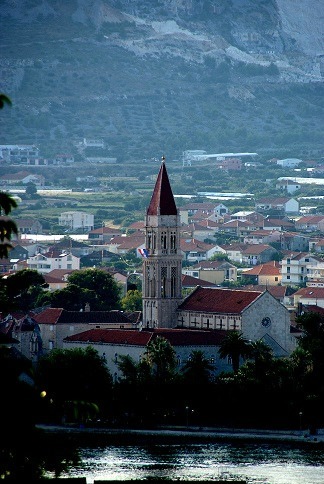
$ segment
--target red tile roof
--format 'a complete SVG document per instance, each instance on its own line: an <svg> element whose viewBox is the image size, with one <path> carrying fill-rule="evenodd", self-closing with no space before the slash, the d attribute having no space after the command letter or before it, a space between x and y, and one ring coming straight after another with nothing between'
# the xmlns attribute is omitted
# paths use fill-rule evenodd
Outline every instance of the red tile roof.
<svg viewBox="0 0 324 484"><path fill-rule="evenodd" d="M70 336L65 338L64 341L73 341L89 343L94 343L119 344L139 346L146 346L149 342L152 336L152 332L141 331L135 330L113 329L92 329L87 331Z"/></svg>
<svg viewBox="0 0 324 484"><path fill-rule="evenodd" d="M179 310L185 310L218 313L222 313L239 314L261 295L263 293L259 291L254 292L250 291L212 288L205 288L199 287L195 290L187 297L179 307Z"/></svg>
<svg viewBox="0 0 324 484"><path fill-rule="evenodd" d="M172 346L193 346L197 345L204 346L218 346L225 337L227 332L223 330L213 330L213 331L178 329L166 329L144 330L143 331L133 330L97 329L93 329L78 334L66 337L64 341L72 341L93 344L97 343L121 345L142 346L146 346L151 340L158 337L162 337L168 340Z"/></svg>
<svg viewBox="0 0 324 484"><path fill-rule="evenodd" d="M194 277L189 275L184 275L183 273L182 278L182 287L191 287L193 288L199 285L199 286L204 287L216 287L217 285L212 283L208 281L203 280L199 278Z"/></svg>
<svg viewBox="0 0 324 484"><path fill-rule="evenodd" d="M48 308L36 315L35 315L34 319L39 323L46 324L56 324L61 315L63 311L63 308Z"/></svg>
<svg viewBox="0 0 324 484"><path fill-rule="evenodd" d="M129 324L130 320L120 311L82 311L84 312L76 311L69 311L59 308L49 308L37 315L33 318L39 323L46 324L116 324L120 325Z"/></svg>
<svg viewBox="0 0 324 484"><path fill-rule="evenodd" d="M281 267L278 261L271 261L266 263L258 265L249 270L244 272L243 275L271 275L275 276L280 275L280 269Z"/></svg>
<svg viewBox="0 0 324 484"><path fill-rule="evenodd" d="M298 291L294 293L294 296L298 296L309 299L324 299L324 288L316 287L305 287L307 288L302 288L298 290Z"/></svg>
<svg viewBox="0 0 324 484"><path fill-rule="evenodd" d="M259 203L268 203L273 205L274 204L284 204L293 198L287 197L281 197L275 198L267 197L263 197L256 202Z"/></svg>
<svg viewBox="0 0 324 484"><path fill-rule="evenodd" d="M275 226L281 227L292 228L294 227L294 223L290 221L283 219L276 219L270 218L262 221L264 227L277 227Z"/></svg>
<svg viewBox="0 0 324 484"><path fill-rule="evenodd" d="M279 300L283 299L286 295L287 291L287 287L285 286L278 286L252 285L247 285L237 289L249 291L258 291L263 292L266 290L274 297Z"/></svg>
<svg viewBox="0 0 324 484"><path fill-rule="evenodd" d="M158 336L163 337L169 341L172 346L217 346L221 343L228 333L224 330L202 330L174 329L162 329L154 329L153 338L155 338Z"/></svg>
<svg viewBox="0 0 324 484"><path fill-rule="evenodd" d="M64 280L65 280L64 276L67 276L74 272L77 272L77 270L69 269L53 269L53 270L47 273L47 275L55 279Z"/></svg>
<svg viewBox="0 0 324 484"><path fill-rule="evenodd" d="M301 224L310 223L312 224L317 223L323 220L324 219L324 215L307 215L309 216L304 216L296 220L296 224Z"/></svg>
<svg viewBox="0 0 324 484"><path fill-rule="evenodd" d="M196 251L196 250L205 252L210 250L215 247L215 245L209 244L206 243L196 239L180 239L180 249L185 252Z"/></svg>
<svg viewBox="0 0 324 484"><path fill-rule="evenodd" d="M273 247L266 244L251 244L241 252L244 254L256 254L254 255L260 254L266 250L271 249L274 251L272 252L276 252L276 248L275 250Z"/></svg>
<svg viewBox="0 0 324 484"><path fill-rule="evenodd" d="M130 225L127 227L130 229L135 229L140 230L145 228L145 222L143 221L138 221L134 222Z"/></svg>
<svg viewBox="0 0 324 484"><path fill-rule="evenodd" d="M309 312L317 313L323 316L324 316L324 308L320 307L316 305L303 305L302 309L303 311L308 313Z"/></svg>
<svg viewBox="0 0 324 484"><path fill-rule="evenodd" d="M189 203L182 206L180 208L181 211L187 210L191 211L192 210L202 210L212 212L214 211L215 207L216 207L220 204L217 204L209 202L192 202L194 203Z"/></svg>
<svg viewBox="0 0 324 484"><path fill-rule="evenodd" d="M161 165L154 189L149 206L147 210L147 215L177 215L177 210L174 199L169 180L164 161L161 164Z"/></svg>

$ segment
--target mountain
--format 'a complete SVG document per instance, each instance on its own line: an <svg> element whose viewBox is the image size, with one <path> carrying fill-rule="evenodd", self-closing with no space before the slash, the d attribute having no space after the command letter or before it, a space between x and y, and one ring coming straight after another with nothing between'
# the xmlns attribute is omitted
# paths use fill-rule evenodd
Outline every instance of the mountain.
<svg viewBox="0 0 324 484"><path fill-rule="evenodd" d="M1 66L0 89L12 99L14 107L1 111L1 144L37 143L46 157L62 152L77 153L77 143L84 138L103 139L107 145L101 154L117 157L120 162L141 160L165 154L168 159L179 159L183 150L202 149L212 153L239 151L257 152L263 156L322 157L324 108L323 103L324 48L323 23L323 0L131 0L2 0L0 8L1 26Z"/></svg>

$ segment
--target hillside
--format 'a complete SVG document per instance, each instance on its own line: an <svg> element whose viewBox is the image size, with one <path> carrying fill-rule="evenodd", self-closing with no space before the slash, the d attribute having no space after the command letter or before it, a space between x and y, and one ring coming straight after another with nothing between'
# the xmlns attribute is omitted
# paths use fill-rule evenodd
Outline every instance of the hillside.
<svg viewBox="0 0 324 484"><path fill-rule="evenodd" d="M1 5L1 65L0 90L11 97L14 107L1 116L1 144L37 143L46 157L63 152L77 153L76 143L84 137L102 139L107 143L106 156L116 156L120 162L141 160L167 153L168 159L178 159L183 151L189 149L204 149L211 152L234 151L253 151L267 157L276 156L321 157L322 150L324 110L323 103L323 0L304 0L297 2L282 0L228 0L221 2L206 0L79 0L21 0L17 2L2 0Z"/></svg>

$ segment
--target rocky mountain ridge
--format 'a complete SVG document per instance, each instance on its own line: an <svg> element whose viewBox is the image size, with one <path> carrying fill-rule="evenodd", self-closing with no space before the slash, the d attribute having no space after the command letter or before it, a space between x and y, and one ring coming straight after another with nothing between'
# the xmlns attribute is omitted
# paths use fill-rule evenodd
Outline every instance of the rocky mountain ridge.
<svg viewBox="0 0 324 484"><path fill-rule="evenodd" d="M3 142L37 142L48 147L48 154L59 147L73 151L76 141L83 137L97 137L105 139L111 153L121 158L152 156L158 151L167 149L177 158L184 149L247 149L251 151L273 149L296 145L300 157L301 152L317 155L322 128L323 112L319 104L323 85L323 0L228 0L224 1L208 0L73 0L66 2L59 0L22 0L18 2L3 0L0 12L3 28L1 34L2 50L0 88L13 98L15 106L3 130Z"/></svg>

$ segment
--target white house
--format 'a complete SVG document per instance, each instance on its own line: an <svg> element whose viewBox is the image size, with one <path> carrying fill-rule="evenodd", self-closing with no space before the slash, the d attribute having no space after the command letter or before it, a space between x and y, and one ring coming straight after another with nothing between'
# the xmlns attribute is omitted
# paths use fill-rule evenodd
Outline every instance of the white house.
<svg viewBox="0 0 324 484"><path fill-rule="evenodd" d="M59 225L67 227L70 230L84 229L84 231L89 231L93 230L94 226L94 215L89 213L76 211L68 211L60 214L59 220Z"/></svg>
<svg viewBox="0 0 324 484"><path fill-rule="evenodd" d="M302 160L295 158L287 158L285 159L277 160L277 165L278 165L284 168L294 168L298 167L301 162L302 164Z"/></svg>
<svg viewBox="0 0 324 484"><path fill-rule="evenodd" d="M299 213L299 202L293 198L284 197L282 198L278 198L264 197L266 198L259 199L256 203L256 210L276 210L279 212L283 212L288 214L291 213Z"/></svg>
<svg viewBox="0 0 324 484"><path fill-rule="evenodd" d="M4 175L0 177L0 180L1 184L15 185L19 183L28 184L28 183L32 183L36 185L37 186L44 186L45 184L45 180L44 176L30 173L25 171L21 171L16 173Z"/></svg>
<svg viewBox="0 0 324 484"><path fill-rule="evenodd" d="M293 254L290 258L289 256L282 259L281 264L282 284L299 284L307 281L309 277L313 277L313 275L316 270L316 268L319 264L323 264L323 260L309 253L302 252L297 254Z"/></svg>
<svg viewBox="0 0 324 484"><path fill-rule="evenodd" d="M289 179L278 179L276 186L277 189L284 190L291 194L301 189L301 184L293 180Z"/></svg>
<svg viewBox="0 0 324 484"><path fill-rule="evenodd" d="M75 256L70 253L61 253L58 251L54 251L43 254L39 253L34 256L28 258L27 263L28 269L36 270L41 273L48 273L55 269L69 269L76 270L80 269L80 258Z"/></svg>

